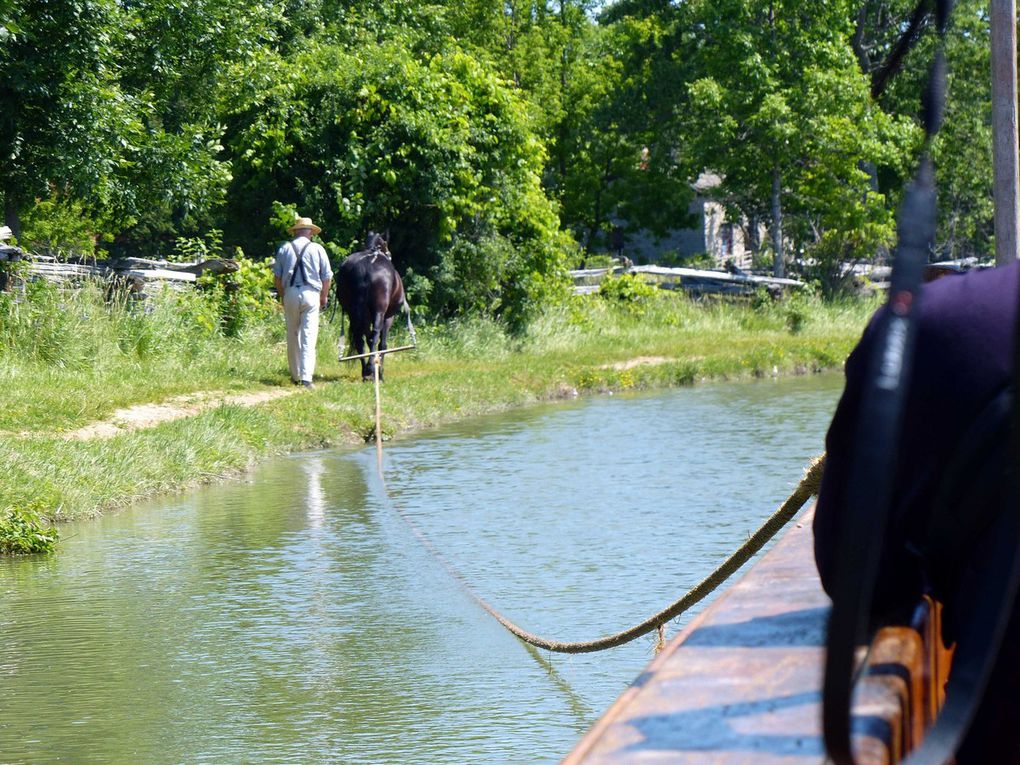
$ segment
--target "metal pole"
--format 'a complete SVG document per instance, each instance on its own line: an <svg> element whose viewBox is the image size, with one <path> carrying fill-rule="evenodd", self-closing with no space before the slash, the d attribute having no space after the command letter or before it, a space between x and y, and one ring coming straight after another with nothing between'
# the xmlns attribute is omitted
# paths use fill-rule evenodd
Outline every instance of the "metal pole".
<svg viewBox="0 0 1020 765"><path fill-rule="evenodd" d="M368 352L356 355L340 357L337 362L343 362L365 358L408 350L416 349L416 345L406 345L398 347L374 352Z"/></svg>
<svg viewBox="0 0 1020 765"><path fill-rule="evenodd" d="M1018 183L1020 179L1020 162L1018 158L1017 77L1016 0L990 0L993 148L994 186L994 228L996 248L995 259L997 265L1003 265L1020 257L1020 228L1018 224Z"/></svg>

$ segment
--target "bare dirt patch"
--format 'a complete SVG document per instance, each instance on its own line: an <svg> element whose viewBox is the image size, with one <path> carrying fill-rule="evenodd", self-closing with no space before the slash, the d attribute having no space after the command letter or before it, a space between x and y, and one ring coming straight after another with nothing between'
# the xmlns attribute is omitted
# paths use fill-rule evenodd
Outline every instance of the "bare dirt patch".
<svg viewBox="0 0 1020 765"><path fill-rule="evenodd" d="M643 356L602 366L601 368L612 369L619 371L624 371L638 366L651 365L657 365L676 361L675 358L656 356Z"/></svg>
<svg viewBox="0 0 1020 765"><path fill-rule="evenodd" d="M178 396L159 403L140 404L115 411L109 419L92 423L77 430L63 434L67 440L86 440L107 438L138 430L149 428L162 423L196 415L204 411L224 404L250 406L296 394L300 389L277 388L268 390L234 394L227 394L221 391L207 391Z"/></svg>

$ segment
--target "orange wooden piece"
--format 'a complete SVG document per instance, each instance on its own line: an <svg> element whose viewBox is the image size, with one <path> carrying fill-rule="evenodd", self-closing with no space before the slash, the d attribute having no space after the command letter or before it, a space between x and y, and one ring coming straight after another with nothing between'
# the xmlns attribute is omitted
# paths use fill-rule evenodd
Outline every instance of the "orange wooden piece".
<svg viewBox="0 0 1020 765"><path fill-rule="evenodd" d="M828 601L818 581L812 554L811 511L807 511L756 564L678 635L619 698L564 760L562 765L612 765L654 763L702 765L805 765L825 762L820 726L822 671ZM883 628L876 636L854 696L854 748L859 763L896 764L919 740L941 703L950 656L941 646L938 606L928 599L919 604L909 625Z"/></svg>

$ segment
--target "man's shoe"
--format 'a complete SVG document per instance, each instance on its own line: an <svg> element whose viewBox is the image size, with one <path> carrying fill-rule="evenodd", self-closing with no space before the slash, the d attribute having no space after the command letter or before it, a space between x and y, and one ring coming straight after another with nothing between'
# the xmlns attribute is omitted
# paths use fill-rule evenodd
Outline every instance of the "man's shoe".
<svg viewBox="0 0 1020 765"><path fill-rule="evenodd" d="M300 384L306 388L310 389L314 389L314 385L312 381L308 380L302 380Z"/></svg>

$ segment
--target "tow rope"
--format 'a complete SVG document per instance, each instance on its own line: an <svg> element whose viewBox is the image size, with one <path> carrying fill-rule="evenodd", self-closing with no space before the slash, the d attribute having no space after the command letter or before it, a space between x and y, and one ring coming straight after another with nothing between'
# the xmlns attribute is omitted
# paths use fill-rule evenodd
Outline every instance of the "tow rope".
<svg viewBox="0 0 1020 765"><path fill-rule="evenodd" d="M810 498L818 493L824 468L824 454L813 459L808 466L804 476L792 493L768 519L733 553L712 572L679 599L635 625L613 634L587 641L567 642L543 637L526 630L508 618L474 591L467 579L442 553L400 504L386 483L383 466L380 381L378 375L379 364L376 358L375 391L376 412L375 429L377 474L388 499L415 536L474 602L517 638L532 646L554 652L571 654L597 652L623 645L654 631L658 631L656 649L662 649L665 640L664 627L667 622L678 617L712 593L753 556L789 522Z"/></svg>

